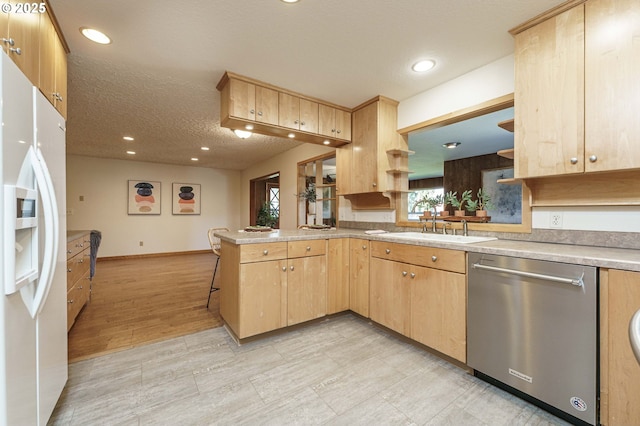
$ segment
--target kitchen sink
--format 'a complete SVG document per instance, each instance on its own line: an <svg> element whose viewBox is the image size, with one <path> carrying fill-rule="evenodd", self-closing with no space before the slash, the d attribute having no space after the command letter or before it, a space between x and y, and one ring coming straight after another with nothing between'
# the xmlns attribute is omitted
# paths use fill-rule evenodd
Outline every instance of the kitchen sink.
<svg viewBox="0 0 640 426"><path fill-rule="evenodd" d="M467 244L497 240L497 238L493 237L471 236L456 235L431 233L411 232L396 232L384 234L384 236L406 240L423 241L427 241L446 242Z"/></svg>

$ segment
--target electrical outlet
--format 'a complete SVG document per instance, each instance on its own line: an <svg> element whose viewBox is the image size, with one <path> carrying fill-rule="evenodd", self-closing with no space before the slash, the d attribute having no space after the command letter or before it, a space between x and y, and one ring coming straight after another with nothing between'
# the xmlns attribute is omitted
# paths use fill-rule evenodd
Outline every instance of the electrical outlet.
<svg viewBox="0 0 640 426"><path fill-rule="evenodd" d="M139 247L140 245L142 247L143 245L143 241L140 241L139 243Z"/></svg>
<svg viewBox="0 0 640 426"><path fill-rule="evenodd" d="M563 216L561 212L553 212L551 213L550 214L550 228L554 228L559 229L557 228L562 228Z"/></svg>

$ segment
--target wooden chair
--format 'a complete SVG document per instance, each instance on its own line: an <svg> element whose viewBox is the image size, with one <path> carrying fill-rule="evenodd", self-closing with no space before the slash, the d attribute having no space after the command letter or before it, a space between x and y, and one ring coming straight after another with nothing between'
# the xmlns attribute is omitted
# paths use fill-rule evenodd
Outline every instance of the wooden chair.
<svg viewBox="0 0 640 426"><path fill-rule="evenodd" d="M214 235L216 232L229 231L229 229L225 228L210 228L208 231L208 237L212 251L216 256L216 261L213 274L207 305L207 310L210 303L211 293L220 289L219 287L214 287L214 283L217 270L220 258L221 252L221 243L219 238Z"/></svg>

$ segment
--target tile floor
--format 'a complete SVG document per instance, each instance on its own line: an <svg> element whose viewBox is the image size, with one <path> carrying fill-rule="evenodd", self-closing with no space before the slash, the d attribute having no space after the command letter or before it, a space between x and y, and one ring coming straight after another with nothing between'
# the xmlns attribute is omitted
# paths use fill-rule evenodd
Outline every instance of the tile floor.
<svg viewBox="0 0 640 426"><path fill-rule="evenodd" d="M464 371L426 352L391 335L360 318L346 314L292 331L238 346L222 327L72 364L69 369L69 380L49 425L251 425L258 424L281 425L290 424L373 425L566 425L563 421L468 374Z"/></svg>

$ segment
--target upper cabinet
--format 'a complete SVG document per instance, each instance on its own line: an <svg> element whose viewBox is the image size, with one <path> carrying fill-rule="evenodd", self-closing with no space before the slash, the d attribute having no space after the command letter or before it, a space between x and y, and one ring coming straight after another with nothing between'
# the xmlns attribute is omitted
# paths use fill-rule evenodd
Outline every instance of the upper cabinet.
<svg viewBox="0 0 640 426"><path fill-rule="evenodd" d="M640 168L640 122L634 115L640 107L640 56L635 42L640 34L640 4L635 0L577 0L563 5L546 19L527 23L511 31L515 37L515 178L526 178Z"/></svg>
<svg viewBox="0 0 640 426"><path fill-rule="evenodd" d="M388 152L392 150L407 149L407 145L403 138L397 133L397 101L379 96L354 109L352 116L352 144L341 148L337 150L337 173L341 176L338 190L340 195L390 192L394 190L393 177L386 172L392 168L392 158Z"/></svg>
<svg viewBox="0 0 640 426"><path fill-rule="evenodd" d="M32 5L39 8L39 4L26 3L11 0L6 3L12 12L9 13L1 12L0 24L2 27L2 33L0 37L2 41L3 49L8 55L18 66L34 85L38 84L39 36L40 15L47 15L38 9L35 13L26 13L26 10L21 10L28 7L30 12Z"/></svg>
<svg viewBox="0 0 640 426"><path fill-rule="evenodd" d="M226 72L216 87L221 93L221 126L232 129L249 130L262 134L281 137L293 137L297 140L331 146L339 146L350 142L351 114L350 109L331 104L235 74ZM327 109L334 111L331 125L335 132L320 132L320 114ZM337 125L341 128L340 132L335 131Z"/></svg>
<svg viewBox="0 0 640 426"><path fill-rule="evenodd" d="M39 75L38 86L41 91L60 113L63 117L67 117L67 63L66 52L62 43L56 32L54 25L49 15L45 13L41 17L41 22L39 36Z"/></svg>
<svg viewBox="0 0 640 426"><path fill-rule="evenodd" d="M351 139L351 113L321 104L319 107L319 128L318 130L319 134L329 137L350 141Z"/></svg>

